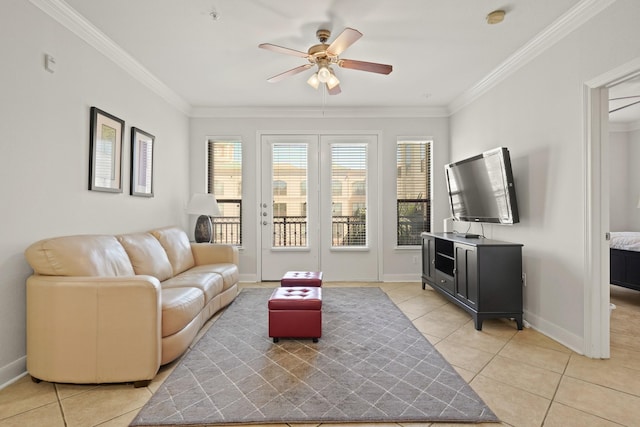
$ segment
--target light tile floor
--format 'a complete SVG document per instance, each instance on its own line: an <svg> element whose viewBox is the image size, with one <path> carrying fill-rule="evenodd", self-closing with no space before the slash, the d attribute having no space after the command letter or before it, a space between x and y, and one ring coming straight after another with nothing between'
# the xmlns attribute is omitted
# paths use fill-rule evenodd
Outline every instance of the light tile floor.
<svg viewBox="0 0 640 427"><path fill-rule="evenodd" d="M611 317L611 358L607 360L594 360L579 355L532 329L517 331L514 322L503 320L485 320L482 331L476 331L469 315L444 299L431 289L422 290L420 283L349 283L348 286L380 286L477 392L500 418L503 426L543 426L547 427L598 426L640 426L640 332L636 331L640 323L640 293L612 285L611 299L617 306ZM148 387L136 389L130 384L98 385L34 384L27 375L0 391L0 426L32 426L73 427L90 426L113 427L127 426L175 366L176 362L164 367ZM242 287L275 287L276 283L242 284ZM447 427L453 424L433 424L439 427ZM325 288L338 285L326 282ZM495 426L500 424L490 423L483 426ZM383 427L387 424L374 424Z"/></svg>

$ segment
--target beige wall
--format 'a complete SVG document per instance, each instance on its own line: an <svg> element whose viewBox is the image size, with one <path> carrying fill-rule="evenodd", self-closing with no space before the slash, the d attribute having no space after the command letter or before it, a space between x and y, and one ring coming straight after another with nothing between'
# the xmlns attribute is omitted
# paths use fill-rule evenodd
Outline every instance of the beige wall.
<svg viewBox="0 0 640 427"><path fill-rule="evenodd" d="M25 0L2 0L0 16L0 54L3 59L0 74L0 241L0 385L25 372L25 280L31 271L23 256L26 247L37 240L58 235L93 233L119 233L144 230L170 224L185 225L186 217L182 209L189 197L188 162L188 119L108 59ZM123 166L123 193L114 194L88 191L89 110L94 105L126 121ZM129 197L130 126L135 126L156 136L154 198ZM58 70L52 74L44 70L44 53L54 55Z"/></svg>
<svg viewBox="0 0 640 427"><path fill-rule="evenodd" d="M537 329L578 351L584 351L584 330L585 270L586 165L584 83L640 57L640 25L640 2L633 0L618 0L594 18L523 66L471 104L451 116L451 159L457 160L496 146L509 147L512 161L521 223L511 226L485 226L485 230L495 238L524 244L524 270L527 276L527 286L524 290L525 319Z"/></svg>

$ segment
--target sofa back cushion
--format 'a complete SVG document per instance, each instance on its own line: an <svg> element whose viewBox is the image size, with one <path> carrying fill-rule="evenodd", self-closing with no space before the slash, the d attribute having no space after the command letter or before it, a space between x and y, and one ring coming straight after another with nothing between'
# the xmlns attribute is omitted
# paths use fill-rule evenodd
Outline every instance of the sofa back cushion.
<svg viewBox="0 0 640 427"><path fill-rule="evenodd" d="M120 235L117 238L124 248L129 257L131 263L136 274L153 276L162 281L172 277L172 267L166 252L155 237L148 233L136 233L132 234Z"/></svg>
<svg viewBox="0 0 640 427"><path fill-rule="evenodd" d="M129 276L135 274L132 265L126 252L115 236L97 235L78 235L53 238L42 240L33 244L26 249L25 256L36 274L58 276Z"/></svg>
<svg viewBox="0 0 640 427"><path fill-rule="evenodd" d="M174 276L193 267L195 263L189 240L187 234L182 230L176 227L164 227L166 228L155 229L150 232L159 242L166 252L172 267Z"/></svg>

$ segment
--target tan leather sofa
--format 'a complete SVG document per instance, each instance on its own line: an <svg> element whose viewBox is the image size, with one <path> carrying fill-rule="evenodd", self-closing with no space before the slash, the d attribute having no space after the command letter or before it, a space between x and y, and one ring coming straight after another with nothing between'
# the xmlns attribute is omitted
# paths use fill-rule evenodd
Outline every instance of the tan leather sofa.
<svg viewBox="0 0 640 427"><path fill-rule="evenodd" d="M27 370L34 380L67 383L95 383L134 382L136 386L146 385L156 374L160 366L174 360L184 353L206 321L216 312L233 301L238 292L238 252L235 246L190 242L185 232L176 227L167 227L142 233L118 235L83 235L60 237L42 240L26 249L25 256L35 273L27 279Z"/></svg>

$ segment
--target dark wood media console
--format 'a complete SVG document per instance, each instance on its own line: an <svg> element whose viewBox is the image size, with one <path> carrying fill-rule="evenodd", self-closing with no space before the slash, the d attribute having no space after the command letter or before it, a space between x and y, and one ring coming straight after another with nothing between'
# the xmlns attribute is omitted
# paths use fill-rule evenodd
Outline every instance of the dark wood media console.
<svg viewBox="0 0 640 427"><path fill-rule="evenodd" d="M471 314L477 330L481 330L483 320L493 318L514 318L520 331L523 326L522 267L522 244L511 243L481 238L472 238L462 237L454 233L426 233L422 234L422 286L424 290L427 283L435 290Z"/></svg>

